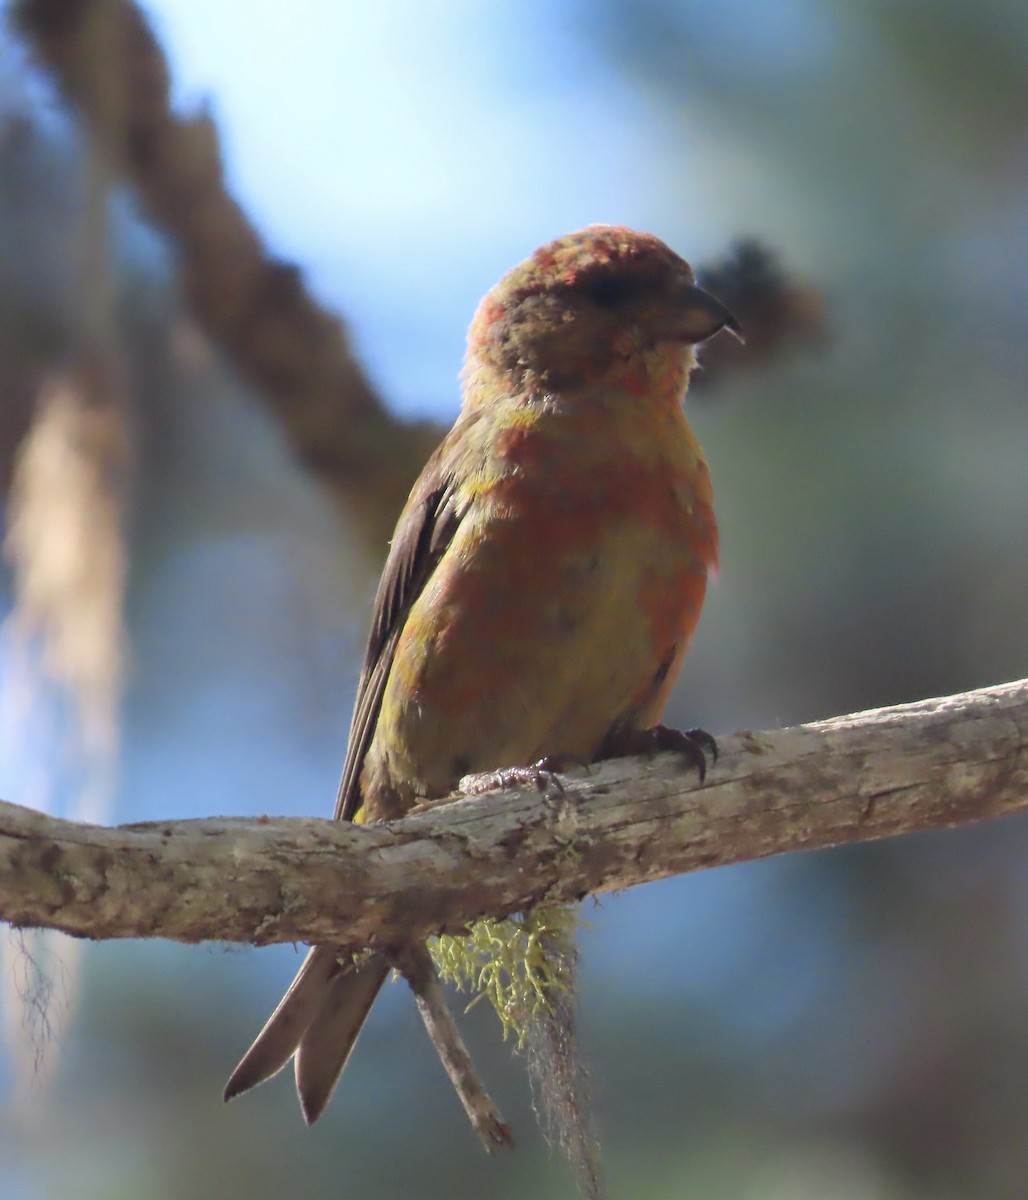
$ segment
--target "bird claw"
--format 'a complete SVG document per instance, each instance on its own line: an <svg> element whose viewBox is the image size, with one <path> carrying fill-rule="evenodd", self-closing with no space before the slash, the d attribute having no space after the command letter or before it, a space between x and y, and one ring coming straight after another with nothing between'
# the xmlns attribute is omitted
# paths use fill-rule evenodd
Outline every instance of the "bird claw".
<svg viewBox="0 0 1028 1200"><path fill-rule="evenodd" d="M547 756L530 765L510 767L484 773L465 776L460 780L459 791L467 797L495 790L505 790L516 787L533 786L540 792L547 792L552 785L562 796L566 793L557 773L575 765L575 761L565 756Z"/></svg>
<svg viewBox="0 0 1028 1200"><path fill-rule="evenodd" d="M662 725L657 725L647 729L620 728L611 732L604 741L599 758L616 758L640 755L651 757L658 752L670 751L682 754L698 772L701 783L705 781L708 753L712 764L717 761L718 753L716 740L705 730L697 728L681 730Z"/></svg>

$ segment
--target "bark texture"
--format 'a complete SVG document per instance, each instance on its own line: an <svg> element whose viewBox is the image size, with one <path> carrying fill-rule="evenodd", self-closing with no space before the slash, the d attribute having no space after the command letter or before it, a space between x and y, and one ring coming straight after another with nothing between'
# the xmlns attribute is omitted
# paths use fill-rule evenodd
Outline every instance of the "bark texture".
<svg viewBox="0 0 1028 1200"><path fill-rule="evenodd" d="M740 733L721 739L721 756L702 786L675 755L613 761L565 776L545 792L523 789L443 803L389 825L361 827L317 819L270 818L170 821L108 828L65 821L0 801L0 918L18 926L49 927L88 938L162 937L188 943L211 939L258 944L298 941L389 947L439 931L457 933L481 915L503 916L541 902L562 902L710 866L975 822L1028 809L1028 680L967 693L773 731Z"/></svg>

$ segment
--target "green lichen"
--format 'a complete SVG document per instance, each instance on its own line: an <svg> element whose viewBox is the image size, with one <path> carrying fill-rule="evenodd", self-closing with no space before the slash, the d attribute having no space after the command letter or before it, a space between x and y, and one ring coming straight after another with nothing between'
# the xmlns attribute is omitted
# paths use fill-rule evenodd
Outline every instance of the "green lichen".
<svg viewBox="0 0 1028 1200"><path fill-rule="evenodd" d="M468 1008L487 998L499 1017L505 1038L514 1037L518 1050L522 1050L533 1031L557 1009L560 998L569 999L575 983L576 937L580 919L577 907L545 906L501 920L483 919L475 923L467 936L439 935L428 944L439 975L462 991L477 993Z"/></svg>

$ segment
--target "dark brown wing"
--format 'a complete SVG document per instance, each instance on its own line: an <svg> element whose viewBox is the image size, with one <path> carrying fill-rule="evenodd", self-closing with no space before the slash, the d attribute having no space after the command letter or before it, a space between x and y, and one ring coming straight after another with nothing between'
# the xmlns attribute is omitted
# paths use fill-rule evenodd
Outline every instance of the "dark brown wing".
<svg viewBox="0 0 1028 1200"><path fill-rule="evenodd" d="M387 959L377 954L353 969L341 968L333 947L313 947L288 992L230 1078L225 1093L226 1100L273 1076L295 1053L297 1086L305 1119L313 1123L326 1105L372 1004L390 969ZM357 692L346 757L335 813L337 819L352 820L360 806L360 774L377 720L397 641L410 609L452 539L463 514L457 495L456 476L461 460L456 456L460 438L449 436L428 462L400 517L376 595L371 631Z"/></svg>
<svg viewBox="0 0 1028 1200"><path fill-rule="evenodd" d="M373 735L396 644L407 615L455 533L463 513L459 507L449 451L454 442L448 437L429 461L416 484L398 522L376 594L368 646L358 684L345 761L334 814L336 819L352 820L360 806L360 773Z"/></svg>

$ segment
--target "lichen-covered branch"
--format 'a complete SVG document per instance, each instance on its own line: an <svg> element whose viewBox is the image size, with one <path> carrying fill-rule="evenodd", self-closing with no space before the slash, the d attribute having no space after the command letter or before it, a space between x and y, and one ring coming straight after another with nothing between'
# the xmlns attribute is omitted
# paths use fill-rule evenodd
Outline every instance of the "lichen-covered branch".
<svg viewBox="0 0 1028 1200"><path fill-rule="evenodd" d="M362 827L315 819L271 818L171 821L110 828L65 822L15 805L0 804L0 918L16 925L53 927L84 938L163 937L189 943L207 939L257 943L296 941L388 946L439 931L456 932L481 915L501 916L544 901L554 903L720 864L968 823L1028 809L1028 680L992 688L770 732L742 733L721 739L721 757L702 787L676 756L617 760L562 777L562 786L542 794L529 788L442 804L389 825Z"/></svg>

